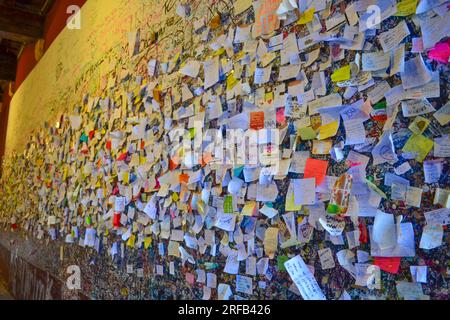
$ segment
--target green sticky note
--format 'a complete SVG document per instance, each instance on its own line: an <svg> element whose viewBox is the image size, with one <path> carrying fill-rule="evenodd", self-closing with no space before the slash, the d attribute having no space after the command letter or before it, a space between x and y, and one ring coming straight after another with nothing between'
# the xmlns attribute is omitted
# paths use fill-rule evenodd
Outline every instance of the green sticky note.
<svg viewBox="0 0 450 320"><path fill-rule="evenodd" d="M375 103L377 104L373 105L373 109L375 110L386 109L387 105L386 101L382 101L384 102Z"/></svg>
<svg viewBox="0 0 450 320"><path fill-rule="evenodd" d="M233 175L234 177L238 177L240 175L244 168L244 166L239 166L241 167L233 168Z"/></svg>
<svg viewBox="0 0 450 320"><path fill-rule="evenodd" d="M196 133L195 128L190 128L189 130L190 136L191 141L195 136L195 131Z"/></svg>
<svg viewBox="0 0 450 320"><path fill-rule="evenodd" d="M284 264L284 263L290 259L288 258L290 257L282 255L284 256L278 256L277 259L277 267L279 271L284 271L286 270Z"/></svg>
<svg viewBox="0 0 450 320"><path fill-rule="evenodd" d="M84 133L83 133L80 138L80 142L88 142L88 136Z"/></svg>
<svg viewBox="0 0 450 320"><path fill-rule="evenodd" d="M208 270L212 270L217 268L220 266L217 263L205 262L205 269Z"/></svg>
<svg viewBox="0 0 450 320"><path fill-rule="evenodd" d="M328 204L327 210L327 214L328 213L334 214L339 213L339 207L337 205L333 204Z"/></svg>
<svg viewBox="0 0 450 320"><path fill-rule="evenodd" d="M316 138L317 134L315 130L311 127L305 127L301 128L298 128L298 133L300 136L302 140L311 140Z"/></svg>
<svg viewBox="0 0 450 320"><path fill-rule="evenodd" d="M224 213L229 213L227 214L233 213L233 197L230 195L226 195L228 196L225 196L223 205L224 211Z"/></svg>

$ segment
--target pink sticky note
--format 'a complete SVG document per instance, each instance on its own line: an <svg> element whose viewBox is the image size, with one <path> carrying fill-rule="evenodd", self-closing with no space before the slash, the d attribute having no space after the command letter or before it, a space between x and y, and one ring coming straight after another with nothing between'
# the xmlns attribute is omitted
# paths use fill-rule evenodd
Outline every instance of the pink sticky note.
<svg viewBox="0 0 450 320"><path fill-rule="evenodd" d="M195 278L194 274L190 273L186 273L186 281L190 284L194 284Z"/></svg>
<svg viewBox="0 0 450 320"><path fill-rule="evenodd" d="M448 39L447 42L442 42L435 45L435 47L428 52L428 56L429 58L437 61L443 63L448 63L448 62L450 55L450 39Z"/></svg>
<svg viewBox="0 0 450 320"><path fill-rule="evenodd" d="M284 124L286 120L285 116L284 112L285 114L285 108L283 107L281 108L279 108L276 113L276 119L277 123L282 124Z"/></svg>

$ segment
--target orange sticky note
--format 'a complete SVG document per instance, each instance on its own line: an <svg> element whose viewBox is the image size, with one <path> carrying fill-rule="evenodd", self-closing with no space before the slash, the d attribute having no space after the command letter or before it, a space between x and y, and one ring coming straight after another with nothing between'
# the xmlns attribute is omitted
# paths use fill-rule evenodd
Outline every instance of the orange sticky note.
<svg viewBox="0 0 450 320"><path fill-rule="evenodd" d="M304 176L305 179L310 178L315 178L316 180L316 186L321 184L325 177L328 165L328 161L321 160L310 158L309 157L306 161Z"/></svg>
<svg viewBox="0 0 450 320"><path fill-rule="evenodd" d="M212 154L209 152L205 152L202 156L202 167L206 166L207 164L213 160Z"/></svg>
<svg viewBox="0 0 450 320"><path fill-rule="evenodd" d="M213 18L210 23L210 26L211 30L214 30L218 28L219 26L220 28L221 23L221 19L220 15L218 15L214 17Z"/></svg>
<svg viewBox="0 0 450 320"><path fill-rule="evenodd" d="M175 156L171 159L169 159L169 169L172 170L173 170L177 168L180 162L180 160L178 156Z"/></svg>
<svg viewBox="0 0 450 320"><path fill-rule="evenodd" d="M189 181L189 175L187 174L180 174L179 177L179 182L182 183L188 183Z"/></svg>
<svg viewBox="0 0 450 320"><path fill-rule="evenodd" d="M250 128L255 130L259 130L264 128L264 112L262 111L258 111L256 112L251 112L250 115Z"/></svg>

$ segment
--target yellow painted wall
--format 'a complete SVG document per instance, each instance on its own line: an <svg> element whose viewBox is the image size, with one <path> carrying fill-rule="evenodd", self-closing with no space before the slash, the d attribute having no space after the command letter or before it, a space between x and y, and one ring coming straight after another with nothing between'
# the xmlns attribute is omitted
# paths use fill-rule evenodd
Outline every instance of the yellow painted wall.
<svg viewBox="0 0 450 320"><path fill-rule="evenodd" d="M5 155L15 152L22 152L32 132L43 126L47 120L52 126L62 113L68 111L81 102L84 94L100 95L113 71L120 75L128 73L145 75L147 62L150 57L156 57L161 61L164 57L168 58L174 52L173 48L189 42L192 28L192 21L185 21L175 14L178 0L88 0L81 10L81 30L64 29L15 94L10 106ZM155 46L146 45L142 40L140 54L131 58L128 52L128 32L135 30L141 28L141 39L148 39L153 31L161 30L159 38L164 39ZM192 8L198 17L210 15L209 1L193 1Z"/></svg>

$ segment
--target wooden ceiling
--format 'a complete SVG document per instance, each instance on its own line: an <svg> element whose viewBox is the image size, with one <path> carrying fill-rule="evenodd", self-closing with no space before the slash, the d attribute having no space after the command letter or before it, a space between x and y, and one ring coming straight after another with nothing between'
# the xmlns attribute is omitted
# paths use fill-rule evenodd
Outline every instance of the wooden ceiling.
<svg viewBox="0 0 450 320"><path fill-rule="evenodd" d="M7 89L8 82L15 80L16 69L17 65L17 59L26 44L32 43L43 37L45 16L48 12L53 4L55 0L0 0L0 94Z"/></svg>

